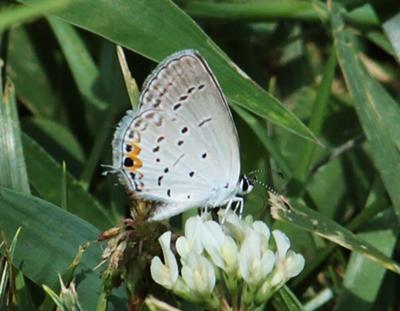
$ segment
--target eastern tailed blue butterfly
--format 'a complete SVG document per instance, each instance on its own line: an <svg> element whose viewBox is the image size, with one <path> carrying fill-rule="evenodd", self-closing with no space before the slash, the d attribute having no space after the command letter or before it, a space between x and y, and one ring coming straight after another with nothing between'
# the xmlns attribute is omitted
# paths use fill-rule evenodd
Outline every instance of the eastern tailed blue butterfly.
<svg viewBox="0 0 400 311"><path fill-rule="evenodd" d="M168 218L194 207L211 208L224 205L229 209L234 202L242 209L243 203L242 195L250 192L253 186L245 176L240 179L240 162L238 136L226 99L214 75L206 62L196 50L185 50L172 55L159 64L145 82L139 101L139 108L135 111L129 111L119 124L113 138L113 169L119 173L122 181L137 199L159 202L150 220L160 220Z"/></svg>

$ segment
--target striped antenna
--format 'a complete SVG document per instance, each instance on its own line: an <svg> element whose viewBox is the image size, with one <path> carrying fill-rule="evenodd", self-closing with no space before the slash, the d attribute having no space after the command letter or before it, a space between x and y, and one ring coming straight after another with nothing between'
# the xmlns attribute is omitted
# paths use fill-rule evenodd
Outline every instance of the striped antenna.
<svg viewBox="0 0 400 311"><path fill-rule="evenodd" d="M256 183L262 186L268 191L273 193L273 194L278 196L282 194L280 193L271 186L261 181L259 181L255 176L252 181L254 183Z"/></svg>

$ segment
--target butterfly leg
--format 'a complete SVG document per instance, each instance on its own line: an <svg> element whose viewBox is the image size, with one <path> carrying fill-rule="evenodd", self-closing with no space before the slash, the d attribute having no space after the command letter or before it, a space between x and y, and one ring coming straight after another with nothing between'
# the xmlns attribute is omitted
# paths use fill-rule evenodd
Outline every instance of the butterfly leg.
<svg viewBox="0 0 400 311"><path fill-rule="evenodd" d="M237 213L235 212L239 211L239 217L241 218L243 213L244 199L241 197L235 197L232 201L238 204L235 207L234 212Z"/></svg>

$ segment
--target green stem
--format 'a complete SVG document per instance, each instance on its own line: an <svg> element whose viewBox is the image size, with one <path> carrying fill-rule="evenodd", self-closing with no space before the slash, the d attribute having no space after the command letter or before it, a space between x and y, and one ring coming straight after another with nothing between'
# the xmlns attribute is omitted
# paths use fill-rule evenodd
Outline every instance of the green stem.
<svg viewBox="0 0 400 311"><path fill-rule="evenodd" d="M183 9L192 16L199 18L219 19L241 21L246 20L251 21L284 20L293 20L305 22L321 22L325 23L329 22L329 12L327 6L321 2L289 0L270 0L268 1L249 1L237 3L229 2L225 3L210 1L189 1L183 5ZM365 26L379 26L380 22L372 8L369 6L363 6L345 15L348 20L355 24Z"/></svg>

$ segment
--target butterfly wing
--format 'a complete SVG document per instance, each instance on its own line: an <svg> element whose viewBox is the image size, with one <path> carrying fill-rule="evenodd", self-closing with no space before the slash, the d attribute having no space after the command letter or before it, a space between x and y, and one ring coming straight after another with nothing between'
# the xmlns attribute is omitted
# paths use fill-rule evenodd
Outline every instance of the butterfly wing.
<svg viewBox="0 0 400 311"><path fill-rule="evenodd" d="M217 156L215 166L221 168L217 170L219 176L215 176L216 183L222 180L232 183L238 181L240 172L240 163L238 135L225 97L214 75L205 60L194 50L185 50L172 55L159 65L148 78L145 82L140 99L141 109L160 109L184 116L188 123L193 127L197 126L202 140Z"/></svg>
<svg viewBox="0 0 400 311"><path fill-rule="evenodd" d="M159 65L145 82L138 111L129 113L121 122L114 136L113 146L114 154L114 167L121 172L122 180L139 198L160 201L168 205L171 210L173 205L179 207L174 214L191 207L208 204L213 196L218 196L218 189L235 187L239 178L240 164L237 133L226 101L218 84L205 61L195 51L185 51L173 55Z"/></svg>
<svg viewBox="0 0 400 311"><path fill-rule="evenodd" d="M185 120L176 115L161 110L149 109L135 114L130 111L128 116L122 120L114 140L114 167L120 170L122 174L123 182L131 189L135 191L137 197L169 203L176 202L194 202L190 205L199 204L209 196L211 188L207 174L210 166L216 159L213 153L201 148L197 143L202 140L197 131L191 131Z"/></svg>

